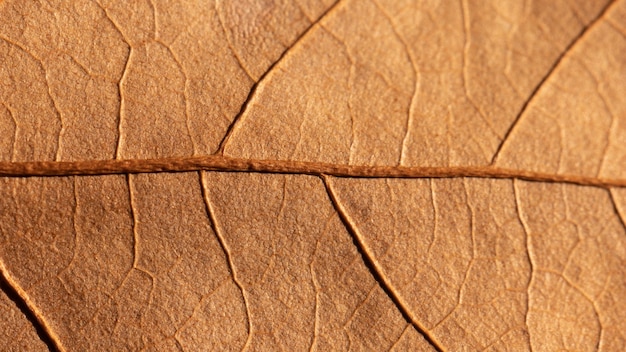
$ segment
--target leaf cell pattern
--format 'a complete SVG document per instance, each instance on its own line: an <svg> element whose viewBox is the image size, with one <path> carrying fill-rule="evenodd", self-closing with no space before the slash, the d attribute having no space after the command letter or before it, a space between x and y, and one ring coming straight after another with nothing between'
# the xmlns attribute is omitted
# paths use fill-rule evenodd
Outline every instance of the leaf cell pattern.
<svg viewBox="0 0 626 352"><path fill-rule="evenodd" d="M579 350L620 351L626 349L626 165L626 0L506 2L462 0L455 2L359 0L239 1L84 0L55 2L0 0L0 257L0 340L7 350L57 351L92 350L367 350L422 351Z"/></svg>

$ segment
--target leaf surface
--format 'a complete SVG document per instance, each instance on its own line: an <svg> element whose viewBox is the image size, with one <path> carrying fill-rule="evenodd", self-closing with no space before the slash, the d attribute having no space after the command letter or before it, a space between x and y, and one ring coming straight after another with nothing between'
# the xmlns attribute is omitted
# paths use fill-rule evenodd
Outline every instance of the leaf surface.
<svg viewBox="0 0 626 352"><path fill-rule="evenodd" d="M454 2L360 0L322 1L66 1L52 2L0 0L0 259L0 340L7 350L250 350L392 350L396 351L517 350L589 350L618 351L626 349L626 99L626 0L510 2L465 0Z"/></svg>
<svg viewBox="0 0 626 352"><path fill-rule="evenodd" d="M0 310L3 320L0 326L0 335L6 350L36 351L41 351L46 349L46 345L41 340L32 324L26 318L23 313L15 303L4 291L5 290L11 290L3 285L3 292L0 295Z"/></svg>

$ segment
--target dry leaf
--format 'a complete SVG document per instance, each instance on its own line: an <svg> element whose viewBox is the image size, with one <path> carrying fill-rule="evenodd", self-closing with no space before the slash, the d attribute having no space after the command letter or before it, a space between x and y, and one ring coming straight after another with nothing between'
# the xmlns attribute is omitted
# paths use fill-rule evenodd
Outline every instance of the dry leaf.
<svg viewBox="0 0 626 352"><path fill-rule="evenodd" d="M0 274L0 338L5 350L395 350L584 350L623 351L626 343L626 0L512 2L467 0L440 2L404 0L120 1L66 1L0 0Z"/></svg>

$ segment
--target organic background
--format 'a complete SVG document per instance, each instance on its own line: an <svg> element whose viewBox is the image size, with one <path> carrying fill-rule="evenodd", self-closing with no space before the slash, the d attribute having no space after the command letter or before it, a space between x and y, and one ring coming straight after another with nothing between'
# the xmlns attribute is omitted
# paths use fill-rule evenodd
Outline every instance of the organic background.
<svg viewBox="0 0 626 352"><path fill-rule="evenodd" d="M9 351L193 350L297 351L302 350L540 350L623 351L626 347L626 0L485 0L435 1L421 0L230 0L57 0L0 0L0 346Z"/></svg>

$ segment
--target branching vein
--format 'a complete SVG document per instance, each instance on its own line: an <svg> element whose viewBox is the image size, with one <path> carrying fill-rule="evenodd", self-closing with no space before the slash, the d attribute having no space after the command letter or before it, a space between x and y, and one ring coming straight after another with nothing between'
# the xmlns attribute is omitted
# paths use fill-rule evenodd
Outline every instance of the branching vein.
<svg viewBox="0 0 626 352"><path fill-rule="evenodd" d="M327 192L332 204L347 230L353 239L354 244L362 258L363 261L378 284L391 300L407 322L411 324L436 351L444 351L440 344L424 326L417 321L412 315L397 293L393 290L392 286L388 279L383 273L377 262L370 253L369 249L360 236L356 227L346 212L338 201L332 188L331 182L327 176L322 175L322 179L324 183Z"/></svg>
<svg viewBox="0 0 626 352"><path fill-rule="evenodd" d="M571 41L549 69L545 76L538 83L533 90L527 100L523 103L521 108L517 115L502 139L495 152L492 159L491 164L495 165L505 144L509 139L512 132L516 127L530 104L537 95L539 91L562 63L564 59L572 50L584 37L587 32L597 24L617 1L613 0L607 4L589 24L583 27L576 37Z"/></svg>
<svg viewBox="0 0 626 352"><path fill-rule="evenodd" d="M12 300L26 317L34 326L39 336L51 351L58 352L62 352L66 351L59 338L49 325L43 315L25 291L12 277L1 260L0 262L0 289L6 293L8 297Z"/></svg>
<svg viewBox="0 0 626 352"><path fill-rule="evenodd" d="M199 172L199 179L202 193L202 197L205 205L207 215L209 218L211 226L225 255L229 269L233 279L233 281L240 291L243 299L246 311L246 318L248 325L248 335L245 343L241 351L245 351L250 345L252 334L252 329L251 316L247 296L243 286L238 278L233 262L231 253L219 228L210 200L206 191L206 186L201 172Z"/></svg>
<svg viewBox="0 0 626 352"><path fill-rule="evenodd" d="M247 110L260 84L264 82L266 78L274 69L287 55L294 48L306 37L317 24L336 8L340 1L337 1L331 6L314 22L303 32L295 39L295 41L282 52L277 60L269 66L269 67L252 86L249 93L240 110L233 119L220 143L215 155L224 155L224 150L236 127L240 122L242 116Z"/></svg>

